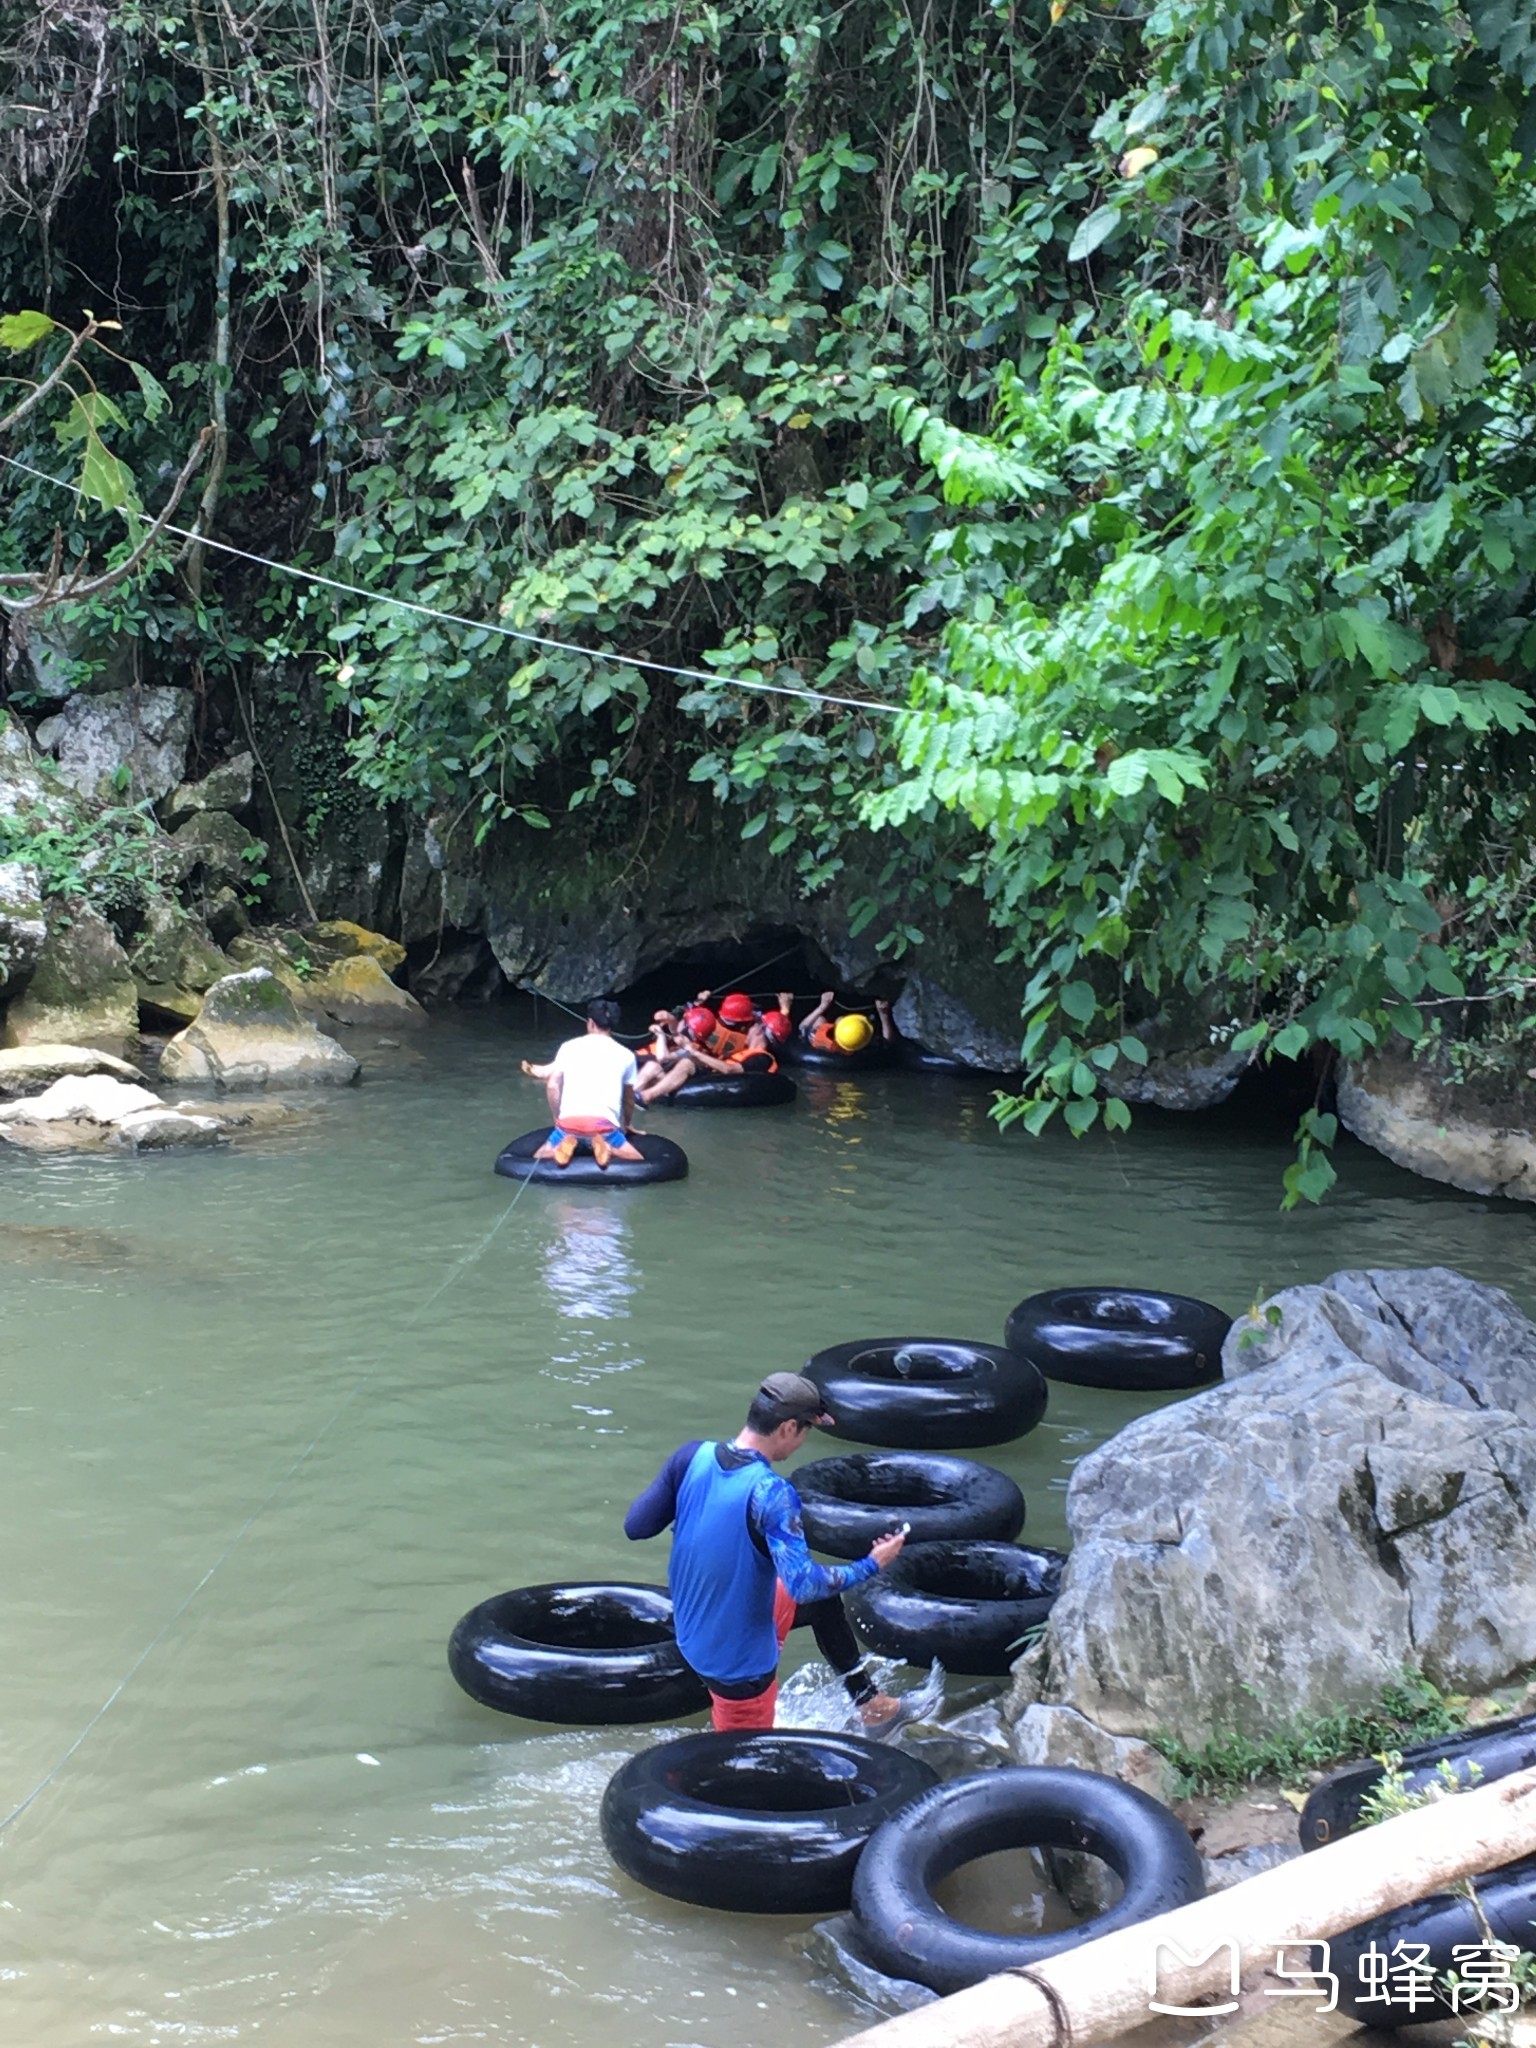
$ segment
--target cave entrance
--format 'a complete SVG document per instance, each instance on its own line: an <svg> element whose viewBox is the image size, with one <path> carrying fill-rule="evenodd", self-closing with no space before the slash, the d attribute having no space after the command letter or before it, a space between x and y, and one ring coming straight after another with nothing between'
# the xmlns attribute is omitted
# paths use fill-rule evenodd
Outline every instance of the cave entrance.
<svg viewBox="0 0 1536 2048"><path fill-rule="evenodd" d="M620 992L626 1014L635 1013L646 1021L658 1007L679 1008L702 990L740 989L758 1000L771 1001L779 990L792 990L797 998L814 1000L824 988L838 984L839 977L817 945L792 927L772 926L755 928L743 938L702 941L681 948L665 962Z"/></svg>

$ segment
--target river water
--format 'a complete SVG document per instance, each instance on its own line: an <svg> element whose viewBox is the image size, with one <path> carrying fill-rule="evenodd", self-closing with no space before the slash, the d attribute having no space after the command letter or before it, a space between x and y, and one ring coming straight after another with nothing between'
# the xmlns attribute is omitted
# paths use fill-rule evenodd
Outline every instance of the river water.
<svg viewBox="0 0 1536 2048"><path fill-rule="evenodd" d="M943 1079L806 1077L792 1111L651 1115L690 1149L687 1183L617 1196L514 1187L490 1174L492 1156L543 1107L516 1058L547 1051L561 1021L528 1005L438 1022L416 1043L370 1054L365 1085L312 1100L303 1123L223 1153L137 1160L0 1158L0 1472L8 1538L0 1639L0 1819L36 1793L0 1833L0 2041L33 2048L262 2041L300 2048L501 2042L549 2048L764 2048L835 2041L856 2016L813 1980L793 1945L800 1923L719 1916L650 1897L611 1869L596 1824L605 1779L648 1732L540 1729L477 1708L450 1681L443 1650L456 1617L494 1590L549 1578L665 1575L664 1545L627 1545L622 1510L677 1441L733 1431L756 1379L835 1341L898 1334L999 1339L1005 1314L1024 1293L1066 1282L1123 1282L1198 1294L1238 1313L1261 1293L1347 1265L1445 1263L1536 1299L1527 1214L1436 1189L1351 1146L1341 1188L1322 1211L1277 1215L1285 1136L1199 1120L1144 1120L1123 1139L999 1136L980 1088ZM1071 1463L1150 1402L1058 1386L1038 1432L988 1456L1025 1487L1029 1540L1058 1544Z"/></svg>

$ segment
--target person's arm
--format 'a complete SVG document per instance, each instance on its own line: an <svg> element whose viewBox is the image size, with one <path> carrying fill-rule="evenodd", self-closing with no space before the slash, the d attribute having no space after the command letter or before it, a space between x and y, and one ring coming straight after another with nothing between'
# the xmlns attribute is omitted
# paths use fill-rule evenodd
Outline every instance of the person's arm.
<svg viewBox="0 0 1536 2048"><path fill-rule="evenodd" d="M524 1060L519 1063L523 1074L541 1081L545 1081L554 1075L557 1070L555 1062L541 1063L534 1063Z"/></svg>
<svg viewBox="0 0 1536 2048"><path fill-rule="evenodd" d="M892 1006L889 1000L876 999L875 1006L883 1039L888 1043L896 1043L900 1035L895 1028L892 1016Z"/></svg>
<svg viewBox="0 0 1536 2048"><path fill-rule="evenodd" d="M739 1070L734 1063L720 1059L704 1051L698 1045L689 1045L687 1054L700 1066L713 1073L730 1077Z"/></svg>
<svg viewBox="0 0 1536 2048"><path fill-rule="evenodd" d="M835 1595L875 1575L882 1566L874 1553L851 1563L829 1567L818 1564L810 1555L804 1536L799 1497L790 1483L774 1474L767 1474L754 1491L750 1508L753 1525L763 1538L778 1577L790 1598L800 1605Z"/></svg>
<svg viewBox="0 0 1536 2048"><path fill-rule="evenodd" d="M629 1540L646 1540L662 1533L675 1519L678 1491L689 1466L699 1447L697 1440L681 1447L673 1453L656 1477L629 1507L624 1520L624 1531Z"/></svg>
<svg viewBox="0 0 1536 2048"><path fill-rule="evenodd" d="M835 991L829 990L823 992L819 1001L813 1009L801 1022L798 1028L801 1035L806 1038L810 1038L817 1023L823 1019L835 1002Z"/></svg>

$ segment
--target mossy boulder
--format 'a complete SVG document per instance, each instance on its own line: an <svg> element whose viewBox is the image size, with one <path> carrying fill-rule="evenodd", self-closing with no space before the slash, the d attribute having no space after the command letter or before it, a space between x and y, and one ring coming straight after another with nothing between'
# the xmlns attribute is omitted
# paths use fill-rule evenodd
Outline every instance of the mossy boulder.
<svg viewBox="0 0 1536 2048"><path fill-rule="evenodd" d="M212 770L199 781L184 783L177 787L160 808L166 823L173 825L195 814L207 812L236 812L249 806L252 800L254 762L251 753L242 751Z"/></svg>
<svg viewBox="0 0 1536 2048"><path fill-rule="evenodd" d="M38 869L25 861L0 862L0 999L19 993L35 969L47 936Z"/></svg>
<svg viewBox="0 0 1536 2048"><path fill-rule="evenodd" d="M391 980L378 960L366 954L342 959L304 980L300 1008L311 1014L319 1014L345 1025L388 1023L393 1026L414 1027L428 1022L423 1006Z"/></svg>
<svg viewBox="0 0 1536 2048"><path fill-rule="evenodd" d="M126 955L109 924L95 911L77 903L52 921L31 978L22 994L7 1006L4 1043L13 1047L34 1044L98 1046L121 1055L138 1030L138 990Z"/></svg>
<svg viewBox="0 0 1536 2048"><path fill-rule="evenodd" d="M205 991L229 973L230 964L198 920L166 903L153 909L146 930L129 957L141 1005L188 1023L199 1014Z"/></svg>
<svg viewBox="0 0 1536 2048"><path fill-rule="evenodd" d="M223 810L196 813L182 822L171 835L171 845L176 851L183 879L191 877L200 870L208 887L246 882L252 871L248 850L258 860L265 855L265 844L253 838L251 829Z"/></svg>
<svg viewBox="0 0 1536 2048"><path fill-rule="evenodd" d="M267 969L258 967L218 980L207 992L198 1019L170 1041L162 1058L162 1073L168 1082L213 1084L225 1088L263 1087L273 1083L345 1084L358 1078L358 1061L301 1017L287 988Z"/></svg>
<svg viewBox="0 0 1536 2048"><path fill-rule="evenodd" d="M396 941L349 920L333 919L301 927L296 939L315 960L327 962L363 957L374 959L385 973L391 975L406 961L406 948Z"/></svg>

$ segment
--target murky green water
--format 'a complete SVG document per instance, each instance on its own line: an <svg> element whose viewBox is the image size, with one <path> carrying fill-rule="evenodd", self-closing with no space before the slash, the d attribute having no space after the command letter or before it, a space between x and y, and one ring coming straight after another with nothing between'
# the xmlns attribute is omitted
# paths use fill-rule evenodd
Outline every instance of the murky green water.
<svg viewBox="0 0 1536 2048"><path fill-rule="evenodd" d="M625 1544L622 1508L676 1441L733 1429L756 1378L837 1340L898 1333L995 1338L1016 1299L1051 1283L1122 1280L1204 1295L1237 1312L1262 1291L1350 1264L1446 1262L1536 1300L1527 1213L1440 1192L1354 1150L1341 1194L1320 1214L1276 1215L1282 1143L1176 1121L1117 1141L999 1138L975 1089L894 1076L843 1085L811 1075L794 1111L669 1118L694 1160L687 1184L621 1196L514 1189L488 1172L500 1143L539 1120L515 1059L551 1043L526 1010L436 1025L422 1046L381 1055L364 1087L320 1100L299 1129L226 1154L113 1162L0 1156L0 1472L7 1535L0 1645L0 1818L48 1779L0 1836L0 2041L36 2048L262 2039L297 2048L476 2042L754 2048L836 2039L852 2014L810 1983L788 1923L719 1917L650 1897L613 1872L599 1844L596 1809L606 1777L646 1732L537 1730L475 1708L448 1678L443 1645L459 1613L504 1586L566 1575L664 1576L664 1547ZM1130 1400L1059 1388L1040 1431L993 1457L1025 1486L1034 1540L1057 1542L1070 1462L1136 1411Z"/></svg>

